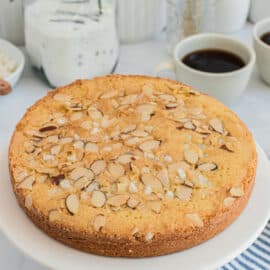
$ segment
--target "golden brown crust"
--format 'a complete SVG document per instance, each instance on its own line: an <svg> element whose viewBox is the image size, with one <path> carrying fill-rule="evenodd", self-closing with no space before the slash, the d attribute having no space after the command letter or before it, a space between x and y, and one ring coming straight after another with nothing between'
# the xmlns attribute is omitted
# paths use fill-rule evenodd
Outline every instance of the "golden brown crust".
<svg viewBox="0 0 270 270"><path fill-rule="evenodd" d="M83 251L90 252L96 254L110 256L137 257L158 256L178 251L192 247L201 243L211 238L223 230L237 218L245 207L251 193L255 178L257 163L257 155L255 150L255 146L253 146L251 159L246 170L246 174L242 181L244 184L244 195L236 199L231 207L216 212L214 216L208 217L204 222L203 227L196 227L186 230L176 230L172 233L171 229L164 233L157 232L151 241L146 241L140 237L134 238L123 235L112 235L105 232L93 232L89 235L89 231L78 229L73 226L69 227L59 222L50 222L47 214L34 207L28 209L25 205L25 200L26 196L23 190L16 188L16 183L14 175L14 167L10 161L10 173L15 194L21 207L35 224L49 235L65 244ZM23 118L45 100L61 90L62 88L50 93L31 107ZM16 131L20 129L21 120L16 128L11 141L9 155L11 160L13 155L14 139ZM126 77L121 75L115 75L106 77L113 80L120 80ZM251 137L250 133L242 122L239 120L246 136ZM69 86L70 87L82 84L84 81L78 81ZM128 76L139 79L141 78L148 79L146 76ZM168 80L166 82L176 84L178 83ZM103 80L103 78L97 78L96 80ZM154 80L165 80L157 78Z"/></svg>

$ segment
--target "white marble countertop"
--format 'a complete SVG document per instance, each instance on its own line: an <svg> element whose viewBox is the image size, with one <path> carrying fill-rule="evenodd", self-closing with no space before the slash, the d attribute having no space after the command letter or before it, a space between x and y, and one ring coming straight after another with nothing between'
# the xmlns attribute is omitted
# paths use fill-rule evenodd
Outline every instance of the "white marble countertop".
<svg viewBox="0 0 270 270"><path fill-rule="evenodd" d="M237 103L231 107L244 121L252 131L256 139L266 152L270 155L270 141L268 136L270 135L270 87L261 81L256 69L253 74L247 90ZM28 61L27 62L23 76L19 83L10 95L0 97L0 123L1 131L0 140L5 143L8 144L13 130L16 124L28 106L35 102L39 98L46 94L48 87L45 82L41 80L31 68ZM121 52L119 64L115 73L130 74L143 74L154 75L153 69L162 61L165 61L170 59L166 51L163 37L157 40L133 45L126 45L121 47ZM6 238L0 231L0 269L19 270L43 270L47 269L31 259L24 256L22 252L17 250ZM247 25L243 30L233 35L251 46L251 25Z"/></svg>

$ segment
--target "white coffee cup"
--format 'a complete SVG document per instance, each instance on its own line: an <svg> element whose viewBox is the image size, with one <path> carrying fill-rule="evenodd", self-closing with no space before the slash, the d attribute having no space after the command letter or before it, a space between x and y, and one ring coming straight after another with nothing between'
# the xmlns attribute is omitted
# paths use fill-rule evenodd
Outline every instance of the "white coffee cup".
<svg viewBox="0 0 270 270"><path fill-rule="evenodd" d="M257 66L259 70L259 72L261 76L266 83L270 84L270 45L268 45L261 40L261 36L266 33L270 31L270 18L268 18L258 22L255 26L253 30L253 42L257 57Z"/></svg>
<svg viewBox="0 0 270 270"><path fill-rule="evenodd" d="M175 48L173 58L173 63L162 63L155 69L158 76L162 71L170 69L175 71L176 79L184 83L192 86L196 89L213 96L225 103L230 103L236 100L245 90L250 78L255 62L256 57L254 50L236 39L220 34L206 33L202 34L194 35L183 40L178 43ZM213 73L200 71L192 68L183 63L182 60L186 55L195 51L204 50L206 49L218 49L232 53L240 57L244 61L245 66L235 71L222 73Z"/></svg>

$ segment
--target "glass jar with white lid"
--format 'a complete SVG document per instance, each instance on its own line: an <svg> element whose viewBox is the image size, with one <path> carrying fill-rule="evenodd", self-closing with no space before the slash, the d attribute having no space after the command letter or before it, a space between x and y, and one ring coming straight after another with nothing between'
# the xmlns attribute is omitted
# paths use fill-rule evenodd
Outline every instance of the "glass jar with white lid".
<svg viewBox="0 0 270 270"><path fill-rule="evenodd" d="M108 74L112 72L117 63L119 51L119 45L116 32L115 19L115 8L114 1L82 0L26 0L24 13L25 17L25 38L26 48L33 66L43 71L49 82L53 86L62 86L78 79L85 79Z"/></svg>

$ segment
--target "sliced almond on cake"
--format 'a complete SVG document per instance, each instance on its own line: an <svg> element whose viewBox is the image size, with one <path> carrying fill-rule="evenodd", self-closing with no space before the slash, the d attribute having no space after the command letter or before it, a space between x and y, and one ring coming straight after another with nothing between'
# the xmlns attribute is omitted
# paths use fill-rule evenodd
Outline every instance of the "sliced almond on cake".
<svg viewBox="0 0 270 270"><path fill-rule="evenodd" d="M85 146L85 151L88 152L93 153L97 153L99 150L99 146L95 143L88 142Z"/></svg>
<svg viewBox="0 0 270 270"><path fill-rule="evenodd" d="M218 167L216 163L206 162L207 163L202 163L197 166L197 170L198 169L201 171L206 171L204 172L212 171L216 170Z"/></svg>
<svg viewBox="0 0 270 270"><path fill-rule="evenodd" d="M161 201L150 201L149 200L148 205L152 211L156 213L160 213L162 205Z"/></svg>
<svg viewBox="0 0 270 270"><path fill-rule="evenodd" d="M150 120L153 113L154 113L155 105L151 104L142 104L138 106L136 110L139 114L140 112L141 117L141 121L144 122L145 122Z"/></svg>
<svg viewBox="0 0 270 270"><path fill-rule="evenodd" d="M151 141L147 141L139 145L139 147L142 151L147 152L151 151L158 148L159 147L161 142L157 140L149 140Z"/></svg>
<svg viewBox="0 0 270 270"><path fill-rule="evenodd" d="M241 197L245 194L244 193L243 187L232 187L230 190L230 192L231 196L236 197Z"/></svg>
<svg viewBox="0 0 270 270"><path fill-rule="evenodd" d="M160 181L164 187L168 187L170 183L167 168L166 170L165 168L161 170L157 175L157 177Z"/></svg>
<svg viewBox="0 0 270 270"><path fill-rule="evenodd" d="M161 191L162 191L162 185L160 181L154 176L151 174L143 174L141 177L141 179L144 185L150 187L151 187L152 190L156 192Z"/></svg>
<svg viewBox="0 0 270 270"><path fill-rule="evenodd" d="M145 236L145 240L147 241L151 241L154 237L154 233L150 232L148 232Z"/></svg>
<svg viewBox="0 0 270 270"><path fill-rule="evenodd" d="M226 197L223 202L223 203L225 207L229 207L232 206L235 200L235 198L231 197Z"/></svg>
<svg viewBox="0 0 270 270"><path fill-rule="evenodd" d="M136 125L134 123L133 125L129 125L123 128L122 127L121 133L125 133L126 134L131 132L135 130L136 129Z"/></svg>
<svg viewBox="0 0 270 270"><path fill-rule="evenodd" d="M102 207L105 203L106 201L106 197L104 193L100 191L96 190L94 190L92 194L91 202L93 206L98 208Z"/></svg>
<svg viewBox="0 0 270 270"><path fill-rule="evenodd" d="M29 211L32 207L32 196L29 194L27 194L25 198L25 206Z"/></svg>
<svg viewBox="0 0 270 270"><path fill-rule="evenodd" d="M112 177L116 179L117 179L122 176L123 176L125 172L125 168L120 164L110 163L108 166L108 170Z"/></svg>
<svg viewBox="0 0 270 270"><path fill-rule="evenodd" d="M110 90L112 91L108 91L106 92L99 97L102 99L107 99L115 97L120 93L116 90Z"/></svg>
<svg viewBox="0 0 270 270"><path fill-rule="evenodd" d="M77 141L73 143L74 148L77 149L84 149L84 142L82 141Z"/></svg>
<svg viewBox="0 0 270 270"><path fill-rule="evenodd" d="M128 207L132 208L133 209L137 207L140 202L135 198L132 197L128 199L127 203Z"/></svg>
<svg viewBox="0 0 270 270"><path fill-rule="evenodd" d="M224 143L226 144L222 144L220 147L220 149L222 149L228 152L234 152L235 150L232 144L228 143Z"/></svg>
<svg viewBox="0 0 270 270"><path fill-rule="evenodd" d="M114 206L120 206L126 203L129 198L129 195L122 194L120 195L116 195L112 197L110 197L107 201L108 204Z"/></svg>
<svg viewBox="0 0 270 270"><path fill-rule="evenodd" d="M193 226L199 227L203 227L204 225L204 224L202 220L198 214L196 213L188 213L190 214L186 214L187 219L191 222Z"/></svg>
<svg viewBox="0 0 270 270"><path fill-rule="evenodd" d="M182 185L178 187L176 191L176 195L181 201L186 202L190 200L192 195L192 189L189 187Z"/></svg>
<svg viewBox="0 0 270 270"><path fill-rule="evenodd" d="M99 232L105 225L106 223L106 219L104 215L100 214L96 216L94 220L93 226L95 231Z"/></svg>
<svg viewBox="0 0 270 270"><path fill-rule="evenodd" d="M121 163L122 164L127 164L131 162L133 157L133 155L131 154L124 154L122 155L117 158L117 162Z"/></svg>
<svg viewBox="0 0 270 270"><path fill-rule="evenodd" d="M185 160L191 164L196 164L198 161L199 157L198 154L193 150L188 149L184 150L184 156Z"/></svg>
<svg viewBox="0 0 270 270"><path fill-rule="evenodd" d="M73 97L60 93L56 93L53 97L54 100L65 103L65 102L69 102L72 98Z"/></svg>
<svg viewBox="0 0 270 270"><path fill-rule="evenodd" d="M209 123L210 127L215 131L221 134L225 133L224 132L223 124L222 124L221 120L217 118L214 118L210 120Z"/></svg>
<svg viewBox="0 0 270 270"><path fill-rule="evenodd" d="M95 177L94 176L93 172L89 169L82 167L78 167L74 169L70 174L70 178L75 181L79 179L80 178L85 177L90 180L91 180Z"/></svg>
<svg viewBox="0 0 270 270"><path fill-rule="evenodd" d="M53 210L49 211L49 221L52 222L59 221L61 218L61 216L58 210Z"/></svg>
<svg viewBox="0 0 270 270"><path fill-rule="evenodd" d="M34 176L29 176L27 177L21 182L20 183L18 186L18 189L23 189L32 190L32 187L35 181L35 180Z"/></svg>
<svg viewBox="0 0 270 270"><path fill-rule="evenodd" d="M69 195L66 199L66 206L69 212L74 215L75 214L78 212L80 203L77 195L73 194Z"/></svg>
<svg viewBox="0 0 270 270"><path fill-rule="evenodd" d="M80 190L81 190L87 187L91 182L92 181L88 179L90 178L85 177L81 177L81 178L77 180L74 184L74 187Z"/></svg>
<svg viewBox="0 0 270 270"><path fill-rule="evenodd" d="M93 162L91 166L91 169L95 175L99 175L100 174L104 171L105 171L106 166L107 166L105 161L103 160L98 160L94 162Z"/></svg>

